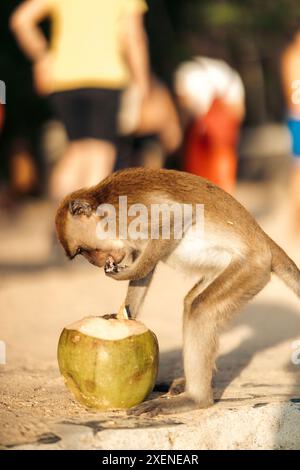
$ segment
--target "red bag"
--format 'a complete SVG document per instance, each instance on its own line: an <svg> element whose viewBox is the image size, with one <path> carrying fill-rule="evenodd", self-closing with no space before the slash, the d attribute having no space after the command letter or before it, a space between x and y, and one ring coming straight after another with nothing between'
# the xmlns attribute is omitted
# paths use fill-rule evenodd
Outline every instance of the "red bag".
<svg viewBox="0 0 300 470"><path fill-rule="evenodd" d="M0 132L2 131L4 124L5 109L5 105L4 105L0 103Z"/></svg>
<svg viewBox="0 0 300 470"><path fill-rule="evenodd" d="M233 192L236 182L237 158L237 153L236 149L237 145L240 123L233 111L229 106L220 99L216 99L208 112L204 117L196 118L187 131L186 136L184 150L184 170L206 178L229 192Z"/></svg>

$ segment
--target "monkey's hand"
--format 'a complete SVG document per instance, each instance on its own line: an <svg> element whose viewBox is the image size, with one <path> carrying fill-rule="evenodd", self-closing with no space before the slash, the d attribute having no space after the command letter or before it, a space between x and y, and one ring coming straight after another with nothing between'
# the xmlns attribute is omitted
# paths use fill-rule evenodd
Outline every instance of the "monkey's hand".
<svg viewBox="0 0 300 470"><path fill-rule="evenodd" d="M146 266L140 262L141 255L138 255L134 262L130 261L127 262L122 260L122 263L116 263L112 256L108 257L105 264L104 269L106 275L116 280L137 280L141 279L145 277L145 273L148 274L148 269L152 268L152 265Z"/></svg>
<svg viewBox="0 0 300 470"><path fill-rule="evenodd" d="M108 256L105 262L104 270L106 275L114 274L118 273L121 269L121 268L122 267L117 264L112 256Z"/></svg>
<svg viewBox="0 0 300 470"><path fill-rule="evenodd" d="M131 256L123 258L122 263L117 264L112 257L108 257L107 262L104 269L106 274L116 280L139 280L145 278L155 267L159 260L163 259L169 252L171 246L169 240L164 240L149 240L146 245L140 251L135 253L135 256L133 260Z"/></svg>
<svg viewBox="0 0 300 470"><path fill-rule="evenodd" d="M125 264L118 264L111 255L106 260L104 268L105 274L117 280L128 280L129 278L128 276L129 266Z"/></svg>
<svg viewBox="0 0 300 470"><path fill-rule="evenodd" d="M159 414L173 414L185 412L197 409L207 408L213 405L213 400L210 396L202 400L195 400L191 397L185 392L181 394L176 396L165 395L159 398L152 400L147 401L139 405L128 410L126 414L137 416L144 414L150 417L153 417Z"/></svg>

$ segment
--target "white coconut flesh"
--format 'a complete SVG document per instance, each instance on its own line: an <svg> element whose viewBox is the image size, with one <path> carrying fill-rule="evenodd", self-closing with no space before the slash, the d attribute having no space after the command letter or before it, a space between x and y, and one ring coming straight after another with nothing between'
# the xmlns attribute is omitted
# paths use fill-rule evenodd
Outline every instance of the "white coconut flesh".
<svg viewBox="0 0 300 470"><path fill-rule="evenodd" d="M125 319L105 319L100 317L88 316L65 327L65 329L77 331L85 335L104 340L109 340L114 341L124 339L131 336L140 335L148 331L148 329L142 322Z"/></svg>

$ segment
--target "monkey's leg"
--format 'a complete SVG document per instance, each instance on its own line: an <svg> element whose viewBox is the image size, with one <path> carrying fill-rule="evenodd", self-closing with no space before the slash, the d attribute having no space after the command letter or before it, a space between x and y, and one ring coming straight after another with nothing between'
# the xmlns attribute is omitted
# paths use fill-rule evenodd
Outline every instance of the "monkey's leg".
<svg viewBox="0 0 300 470"><path fill-rule="evenodd" d="M144 278L137 280L130 280L125 301L125 305L128 305L131 318L135 319L141 309L147 293L148 289L153 277L154 269Z"/></svg>
<svg viewBox="0 0 300 470"><path fill-rule="evenodd" d="M168 396L149 401L129 410L129 414L139 415L145 413L153 416L159 413L168 414L186 411L193 409L205 408L213 404L213 397L211 384L217 349L219 331L226 321L232 318L235 312L262 289L270 279L270 270L267 264L265 269L260 265L232 261L219 277L212 282L204 291L198 294L200 286L195 286L185 299L184 323L184 368L186 380L186 391L180 395L172 397Z"/></svg>
<svg viewBox="0 0 300 470"><path fill-rule="evenodd" d="M184 301L185 311L191 307L191 303L195 297L196 297L207 288L210 283L216 278L217 274L211 273L212 278L209 276L203 277L197 282L186 296ZM168 391L168 395L175 396L173 395L178 395L184 392L186 385L186 381L185 377L180 377L182 378L177 378L173 380L170 386Z"/></svg>

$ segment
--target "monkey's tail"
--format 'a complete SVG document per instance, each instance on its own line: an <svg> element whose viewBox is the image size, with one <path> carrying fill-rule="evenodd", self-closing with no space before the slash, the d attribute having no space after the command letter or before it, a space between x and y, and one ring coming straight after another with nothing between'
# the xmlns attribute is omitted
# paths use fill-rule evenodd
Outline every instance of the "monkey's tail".
<svg viewBox="0 0 300 470"><path fill-rule="evenodd" d="M271 251L272 257L271 269L290 289L294 291L297 296L300 297L300 271L297 266L289 257L282 248L279 247L272 239L268 237Z"/></svg>

